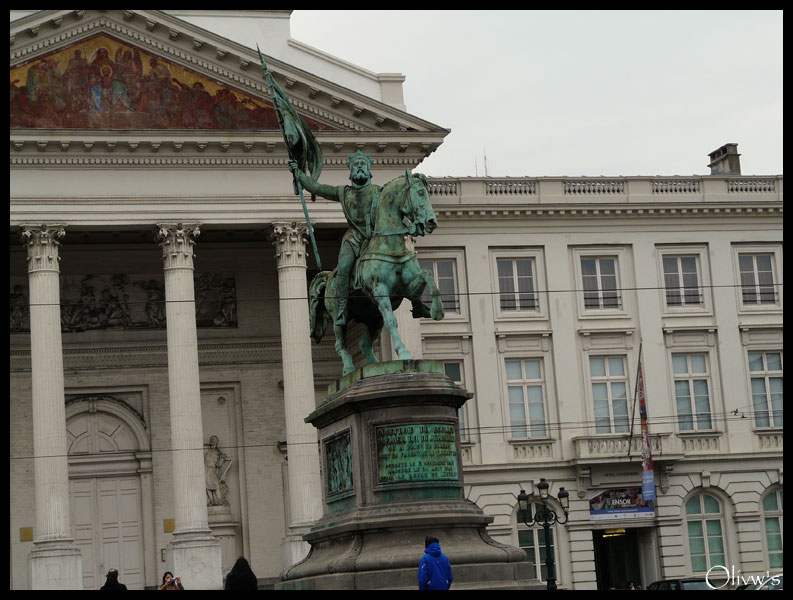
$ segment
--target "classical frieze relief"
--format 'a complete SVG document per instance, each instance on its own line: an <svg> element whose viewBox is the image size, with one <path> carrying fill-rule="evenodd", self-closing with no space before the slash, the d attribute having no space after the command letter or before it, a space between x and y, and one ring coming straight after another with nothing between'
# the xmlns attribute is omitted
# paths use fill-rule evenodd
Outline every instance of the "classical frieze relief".
<svg viewBox="0 0 793 600"><path fill-rule="evenodd" d="M156 274L130 274L61 276L61 328L63 333L110 329L130 330L161 329L166 328L165 293L162 273ZM195 286L196 320L198 328L237 328L236 285L234 275L227 273L196 273L194 277ZM12 277L10 299L10 333L30 332L29 300L25 277Z"/></svg>

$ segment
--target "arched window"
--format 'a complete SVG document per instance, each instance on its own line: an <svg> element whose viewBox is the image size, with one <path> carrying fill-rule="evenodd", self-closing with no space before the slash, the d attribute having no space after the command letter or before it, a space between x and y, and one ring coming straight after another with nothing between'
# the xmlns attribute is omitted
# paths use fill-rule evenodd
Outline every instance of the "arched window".
<svg viewBox="0 0 793 600"><path fill-rule="evenodd" d="M537 514L537 510L543 505L532 497L530 505L530 514L524 520L524 513L518 507L517 516L518 546L526 552L526 561L534 564L535 570L535 575L543 581L547 581L546 552L546 542L545 531L542 526L527 527L524 522ZM557 583L561 581L555 543L553 526L549 530L550 543L555 565L554 570ZM557 515L562 513L553 507Z"/></svg>
<svg viewBox="0 0 793 600"><path fill-rule="evenodd" d="M764 496L762 503L764 522L764 527L769 568L773 570L776 569L782 569L783 563L783 519L782 515L783 497L782 489L777 489Z"/></svg>
<svg viewBox="0 0 793 600"><path fill-rule="evenodd" d="M705 573L711 568L718 565L726 567L725 533L721 503L715 496L702 493L691 498L685 504L689 545L692 569L693 573Z"/></svg>

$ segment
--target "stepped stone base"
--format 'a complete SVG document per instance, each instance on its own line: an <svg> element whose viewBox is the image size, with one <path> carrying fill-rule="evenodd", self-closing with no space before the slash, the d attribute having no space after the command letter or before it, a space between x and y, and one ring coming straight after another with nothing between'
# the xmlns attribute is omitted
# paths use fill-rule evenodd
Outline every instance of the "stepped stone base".
<svg viewBox="0 0 793 600"><path fill-rule="evenodd" d="M533 565L525 561L525 551L492 540L485 529L493 519L463 496L458 410L471 395L443 374L442 363L410 360L376 364L364 367L330 387L328 400L305 419L319 429L323 483L324 515L303 538L312 546L307 558L284 571L274 589L417 589L417 568L423 555L425 536L437 537L451 563L454 576L453 589L544 589L545 585L535 578Z"/></svg>

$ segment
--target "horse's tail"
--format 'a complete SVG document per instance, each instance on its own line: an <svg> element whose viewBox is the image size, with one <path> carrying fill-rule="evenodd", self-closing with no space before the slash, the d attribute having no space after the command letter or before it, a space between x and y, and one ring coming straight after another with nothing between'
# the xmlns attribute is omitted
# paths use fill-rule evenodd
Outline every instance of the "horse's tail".
<svg viewBox="0 0 793 600"><path fill-rule="evenodd" d="M328 279L332 271L322 271L315 276L310 285L309 290L310 333L311 337L316 343L320 342L331 319L329 314L324 305L324 297Z"/></svg>

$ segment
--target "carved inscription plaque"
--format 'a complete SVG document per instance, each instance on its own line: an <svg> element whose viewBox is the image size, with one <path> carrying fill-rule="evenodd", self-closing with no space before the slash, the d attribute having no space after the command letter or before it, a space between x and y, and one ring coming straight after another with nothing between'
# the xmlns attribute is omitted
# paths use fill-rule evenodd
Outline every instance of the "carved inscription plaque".
<svg viewBox="0 0 793 600"><path fill-rule="evenodd" d="M393 483L419 481L458 480L458 468L455 429L453 425L445 424L405 424L397 426L378 427L376 431L378 478L379 483Z"/></svg>

